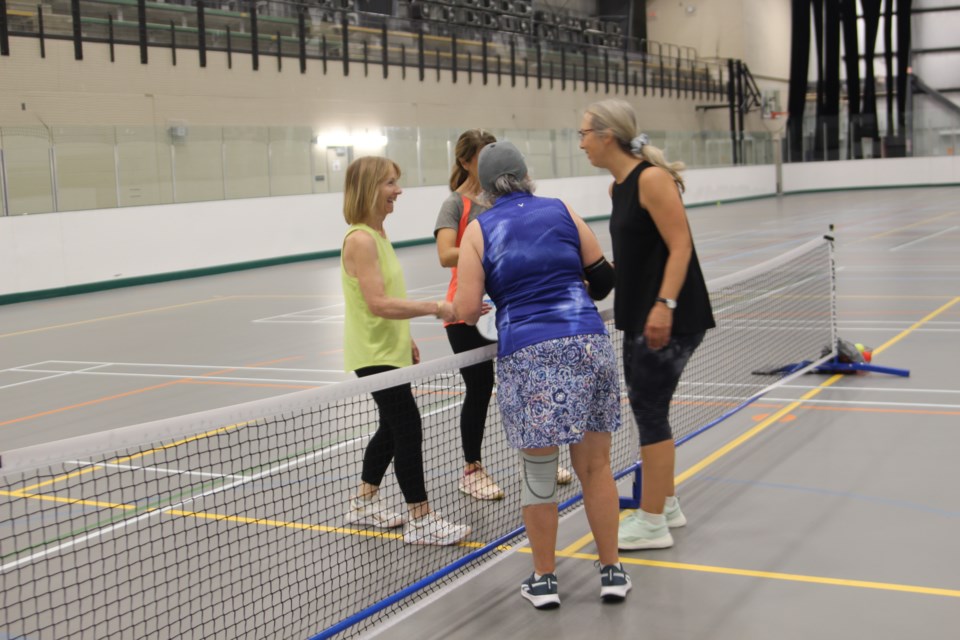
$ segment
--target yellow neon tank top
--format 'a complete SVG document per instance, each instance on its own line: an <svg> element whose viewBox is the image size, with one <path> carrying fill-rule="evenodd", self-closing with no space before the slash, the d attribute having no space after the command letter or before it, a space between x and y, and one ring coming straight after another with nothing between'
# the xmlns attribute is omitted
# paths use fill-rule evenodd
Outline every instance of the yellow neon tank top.
<svg viewBox="0 0 960 640"><path fill-rule="evenodd" d="M369 309L360 290L358 278L349 275L345 269L341 251L341 282L345 302L344 349L345 371L353 371L365 367L386 365L400 367L412 365L412 345L408 320L385 319L374 315ZM344 237L344 242L351 233L361 231L370 234L376 242L379 264L387 297L406 298L405 282L400 264L389 240L365 224L354 224L349 227Z"/></svg>

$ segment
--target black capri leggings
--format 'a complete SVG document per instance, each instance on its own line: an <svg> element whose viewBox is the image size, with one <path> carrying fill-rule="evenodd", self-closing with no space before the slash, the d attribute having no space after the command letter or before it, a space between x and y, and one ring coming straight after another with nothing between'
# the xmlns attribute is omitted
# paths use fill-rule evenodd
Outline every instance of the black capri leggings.
<svg viewBox="0 0 960 640"><path fill-rule="evenodd" d="M642 333L625 332L623 339L623 352L624 374L630 403L638 428L641 447L673 439L672 430L668 420L671 401L684 368L695 350L703 340L705 332L672 336L667 345L659 350L653 350L648 347Z"/></svg>
<svg viewBox="0 0 960 640"><path fill-rule="evenodd" d="M392 459L398 482L406 503L411 504L427 501L424 479L422 449L422 428L421 417L409 384L372 392L373 397L379 411L379 426L369 442L364 455L361 478L363 482L379 487ZM354 371L359 378L395 369L391 366L371 366Z"/></svg>
<svg viewBox="0 0 960 640"><path fill-rule="evenodd" d="M463 452L465 463L481 462L481 451L486 419L494 384L494 362L490 360L460 370L466 387L464 402L461 411L460 427ZM460 353L493 343L483 338L475 326L460 323L448 325L446 329L449 342L454 353Z"/></svg>

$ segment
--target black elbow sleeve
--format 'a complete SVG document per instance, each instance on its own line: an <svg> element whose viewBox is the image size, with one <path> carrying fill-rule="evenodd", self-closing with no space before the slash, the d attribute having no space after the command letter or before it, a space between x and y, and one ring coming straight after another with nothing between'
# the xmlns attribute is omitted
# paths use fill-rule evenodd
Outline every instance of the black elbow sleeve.
<svg viewBox="0 0 960 640"><path fill-rule="evenodd" d="M603 256L598 260L585 268L585 277L589 285L588 290L592 299L597 300L603 300L610 292L614 286L614 270L612 266Z"/></svg>

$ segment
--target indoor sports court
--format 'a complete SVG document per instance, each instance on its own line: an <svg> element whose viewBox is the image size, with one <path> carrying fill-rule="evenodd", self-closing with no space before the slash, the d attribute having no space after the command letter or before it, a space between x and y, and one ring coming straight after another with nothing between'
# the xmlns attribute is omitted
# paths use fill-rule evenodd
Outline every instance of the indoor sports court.
<svg viewBox="0 0 960 640"><path fill-rule="evenodd" d="M960 381L960 99L956 73L960 6L947 0L683 0L0 0L0 441L0 640L290 640L633 637L654 640L942 640L960 629L960 467ZM405 279L406 297L441 316L451 284L448 260L480 197L480 149L464 151L462 138L510 143L540 197L559 199L588 222L608 259L630 241L693 237L707 290L698 300L717 320L691 358L668 405L676 452L675 484L688 523L657 525L673 536L670 548L619 552L633 587L623 602L606 602L598 588L612 580L611 537L592 538L579 479L555 488L560 522L555 554L560 608L540 611L526 581L535 563L521 508L530 503L529 463L511 445L497 399L515 388L495 345L463 351L432 314L409 321L422 362L363 377L345 371L357 344L344 332L365 293L345 292L340 271L354 269L344 220L382 223ZM620 497L620 532L651 514L640 510L638 432L623 372L637 352L615 327L612 295L580 312L605 323L616 353L623 426L612 438L610 462ZM478 460L470 457L465 419L472 366L496 372ZM354 169L369 155L392 160L368 212L359 204ZM423 506L410 468L453 538L407 536ZM369 479L386 421L406 421L382 482ZM624 200L618 169L638 170L640 159L656 166L654 188L637 173L637 203ZM503 498L480 500L463 487L472 464L478 463ZM622 232L625 212L639 211L648 233ZM586 303L571 260L566 294ZM399 389L413 398L386 411L382 397ZM569 450L561 446L560 470L574 468ZM657 291L657 301L676 311L672 294ZM654 282L626 261L618 270Z"/></svg>
<svg viewBox="0 0 960 640"><path fill-rule="evenodd" d="M875 364L909 370L909 377L881 374L803 374L678 448L678 488L691 524L676 531L673 549L622 553L635 588L623 605L602 605L597 597L594 550L581 510L569 510L561 522L558 569L563 604L558 612L538 612L519 600L517 587L531 561L522 542L426 597L413 595L398 612L365 629L364 635L399 638L484 637L541 631L564 639L640 628L656 637L859 637L900 638L921 618L931 637L944 637L957 622L956 564L950 551L960 507L950 486L960 391L950 374L958 316L955 187L799 195L688 210L707 279L736 273L834 229L839 337L872 346ZM2 314L2 428L13 449L98 433L101 447L111 442L108 430L195 413L196 433L232 426L230 406L344 383L336 258L12 305ZM123 581L102 588L122 592L139 583L138 566L169 581L182 617L204 621L189 637L231 635L217 616L202 614L206 589L231 583L233 616L262 609L292 621L300 610L314 612L289 628L271 620L265 628L321 634L332 616L389 596L389 591L339 599L335 586L318 584L318 574L362 572L367 564L398 562L396 539L318 528L284 537L289 522L271 522L272 500L312 502L313 523L334 521L356 471L346 457L328 477L239 473L218 446L261 447L275 466L302 454L283 435L300 417L283 416L269 434L171 450L170 454L97 464L79 457L64 475L36 482L57 484L51 495L68 496L91 477L104 484L100 501L116 506L151 502L162 489L179 515L167 521L148 510L96 520L104 505L72 506L58 530L59 549L84 572L85 545L133 563ZM426 419L429 488L439 509L470 520L472 550L496 538L503 523L486 506L457 493L453 481L458 471L456 433ZM206 495L193 487L185 504L176 477L195 473L225 480L207 491L229 496L238 484L249 489L217 506L216 516L233 522L206 539L182 522L204 517ZM437 297L446 285L432 245L399 250L412 297ZM724 377L735 362L717 362L705 383L680 389L677 403L721 403L733 397ZM424 319L411 326L427 362L450 355L438 322ZM177 628L178 620L132 612L111 622L119 629ZM192 577L179 551L163 542L181 536L196 548L205 575ZM71 572L69 565L17 553L19 576L44 584L30 564ZM494 468L509 493L515 461L504 453ZM305 543L322 540L309 556L319 566L297 566L305 557L284 545ZM251 567L243 560L257 547L269 547L277 572L259 556ZM453 562L458 552L443 548L429 550L430 562ZM484 446L503 447L493 425ZM604 223L593 224L604 246L610 246ZM78 576L79 594L96 576ZM77 610L80 619L112 615ZM630 477L621 481L621 495L630 495ZM68 440L59 451L67 462L72 451ZM251 627L241 637L263 637Z"/></svg>

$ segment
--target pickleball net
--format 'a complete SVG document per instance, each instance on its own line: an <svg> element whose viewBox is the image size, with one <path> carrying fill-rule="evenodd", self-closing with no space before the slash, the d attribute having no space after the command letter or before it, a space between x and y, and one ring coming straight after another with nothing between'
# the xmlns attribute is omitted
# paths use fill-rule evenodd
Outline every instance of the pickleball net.
<svg viewBox="0 0 960 640"><path fill-rule="evenodd" d="M356 637L523 542L516 452L506 444L494 399L488 415L483 450L484 466L506 493L501 501L479 501L457 491L463 464L458 421L464 391L459 369L495 357L493 346L370 377L275 398L2 453L0 464L0 636L15 638L307 638ZM831 358L836 341L833 254L830 239L816 239L765 263L708 283L718 327L710 331L686 368L670 412L675 435L680 442L717 423L773 388ZM359 482L364 449L379 420L371 391L410 383L422 417L425 481L431 505L450 521L471 525L472 533L460 544L443 547L404 545L401 532L345 525L343 516ZM613 437L612 466L621 478L637 470L637 434L624 398L624 427ZM381 486L381 499L401 513L405 511L392 466ZM579 485L559 486L561 509L578 508ZM608 326L619 355L622 341L607 313ZM560 464L570 465L564 450Z"/></svg>

